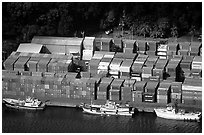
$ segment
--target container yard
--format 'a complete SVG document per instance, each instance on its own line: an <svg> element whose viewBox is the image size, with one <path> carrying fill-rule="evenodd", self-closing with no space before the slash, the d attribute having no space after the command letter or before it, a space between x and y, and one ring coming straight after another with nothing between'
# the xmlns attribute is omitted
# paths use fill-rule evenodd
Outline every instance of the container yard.
<svg viewBox="0 0 204 135"><path fill-rule="evenodd" d="M2 97L24 98L27 96L35 97L43 101L47 101L47 105L64 106L73 107L78 106L82 103L88 103L92 102L96 104L103 104L108 100L114 101L118 103L128 103L139 111L152 112L155 107L163 107L167 104L177 102L180 107L193 110L202 110L202 63L201 42L180 42L182 43L138 40L102 38L88 37L83 38L61 37L53 37L35 36L30 43L20 44L16 52L14 52L3 62L2 79Z"/></svg>

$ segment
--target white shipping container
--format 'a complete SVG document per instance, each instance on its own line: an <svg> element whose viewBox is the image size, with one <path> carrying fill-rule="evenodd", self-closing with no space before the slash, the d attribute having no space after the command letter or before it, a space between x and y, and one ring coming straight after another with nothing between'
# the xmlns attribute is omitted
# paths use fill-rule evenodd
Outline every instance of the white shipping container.
<svg viewBox="0 0 204 135"><path fill-rule="evenodd" d="M167 45L160 44L157 49L157 51L167 51Z"/></svg>
<svg viewBox="0 0 204 135"><path fill-rule="evenodd" d="M131 77L131 79L135 79L137 81L142 81L142 78L140 77Z"/></svg>
<svg viewBox="0 0 204 135"><path fill-rule="evenodd" d="M202 69L202 64L195 64L193 65L192 63L192 69Z"/></svg>
<svg viewBox="0 0 204 135"><path fill-rule="evenodd" d="M98 70L108 70L108 66L104 65L100 66L98 66Z"/></svg>
<svg viewBox="0 0 204 135"><path fill-rule="evenodd" d="M120 70L119 68L120 72L130 72L130 67L120 66Z"/></svg>
<svg viewBox="0 0 204 135"><path fill-rule="evenodd" d="M104 54L93 54L95 55L91 58L94 59L100 59L101 60L103 58Z"/></svg>
<svg viewBox="0 0 204 135"><path fill-rule="evenodd" d="M162 56L166 56L167 54L167 52L157 52L157 55Z"/></svg>
<svg viewBox="0 0 204 135"><path fill-rule="evenodd" d="M119 71L120 69L120 65L116 64L110 64L109 68L110 66L110 70L115 70Z"/></svg>
<svg viewBox="0 0 204 135"><path fill-rule="evenodd" d="M153 75L149 74L143 74L142 72L142 78L148 78Z"/></svg>
<svg viewBox="0 0 204 135"><path fill-rule="evenodd" d="M106 54L105 53L104 58L113 58L114 56L114 54Z"/></svg>
<svg viewBox="0 0 204 135"><path fill-rule="evenodd" d="M93 50L83 50L83 55L82 59L85 60L91 60L91 59L93 55Z"/></svg>
<svg viewBox="0 0 204 135"><path fill-rule="evenodd" d="M184 90L189 91L187 90L192 91L202 91L202 87L198 86L192 86L183 84L182 86L182 90Z"/></svg>
<svg viewBox="0 0 204 135"><path fill-rule="evenodd" d="M119 71L117 70L109 70L109 73L112 74L118 75L119 73Z"/></svg>

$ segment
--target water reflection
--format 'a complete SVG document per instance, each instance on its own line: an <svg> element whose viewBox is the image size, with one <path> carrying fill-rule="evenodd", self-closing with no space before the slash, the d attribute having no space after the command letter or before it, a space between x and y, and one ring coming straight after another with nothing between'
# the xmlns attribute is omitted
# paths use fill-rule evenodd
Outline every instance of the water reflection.
<svg viewBox="0 0 204 135"><path fill-rule="evenodd" d="M158 131L161 132L165 132L169 131L174 133L185 132L201 132L201 128L200 129L197 127L201 127L201 125L200 123L196 122L188 122L184 121L170 120L157 117L155 120L155 124Z"/></svg>

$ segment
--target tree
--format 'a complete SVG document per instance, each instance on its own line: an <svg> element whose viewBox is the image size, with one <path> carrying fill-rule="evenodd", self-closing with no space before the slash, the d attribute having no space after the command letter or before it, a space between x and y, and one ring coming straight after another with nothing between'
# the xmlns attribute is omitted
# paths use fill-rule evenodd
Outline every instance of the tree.
<svg viewBox="0 0 204 135"><path fill-rule="evenodd" d="M172 25L174 26L171 28L171 35L172 37L176 37L177 39L178 35L178 29L176 25Z"/></svg>

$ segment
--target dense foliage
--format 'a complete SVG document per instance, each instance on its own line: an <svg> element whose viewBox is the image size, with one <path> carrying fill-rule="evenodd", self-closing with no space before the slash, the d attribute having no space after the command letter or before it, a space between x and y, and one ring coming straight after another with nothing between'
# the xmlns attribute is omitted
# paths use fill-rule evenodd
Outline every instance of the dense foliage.
<svg viewBox="0 0 204 135"><path fill-rule="evenodd" d="M202 2L188 3L177 3L179 2L171 3L137 3L139 2L132 3L128 3L122 2L118 3L114 2L110 3L75 2L69 3L54 3L32 2L25 3L17 2L12 2L8 3L4 1L2 9L3 11L2 16L3 38L10 36L13 36L17 39L21 41L29 41L34 35L38 35L67 36L76 36L80 35L81 31L86 31L87 34L89 34L103 30L107 30L115 28L123 28L130 31L136 35L147 37L176 37L181 36L188 33L192 35L201 34L202 18Z"/></svg>

